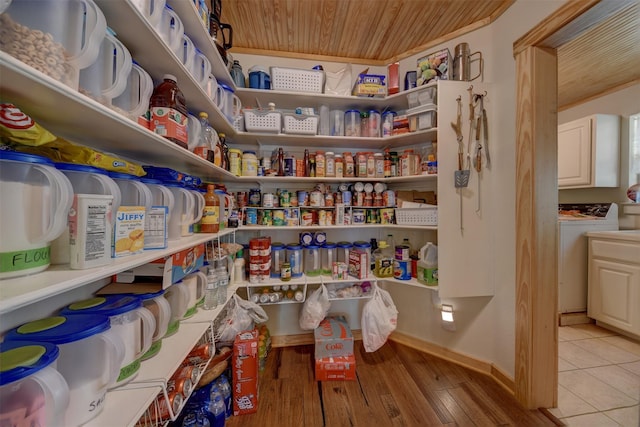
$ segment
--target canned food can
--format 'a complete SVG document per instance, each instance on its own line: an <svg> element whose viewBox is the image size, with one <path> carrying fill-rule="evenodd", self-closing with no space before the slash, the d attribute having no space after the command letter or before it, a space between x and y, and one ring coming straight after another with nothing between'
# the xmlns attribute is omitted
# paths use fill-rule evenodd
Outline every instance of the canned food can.
<svg viewBox="0 0 640 427"><path fill-rule="evenodd" d="M169 381L167 385L168 391L174 391L186 396L190 395L193 388L193 383L190 378L177 378Z"/></svg>
<svg viewBox="0 0 640 427"><path fill-rule="evenodd" d="M299 206L307 206L308 204L308 193L305 191L297 191L297 195L298 203Z"/></svg>
<svg viewBox="0 0 640 427"><path fill-rule="evenodd" d="M352 202L352 193L349 191L344 191L341 193L342 197L342 203L346 206L350 206Z"/></svg>
<svg viewBox="0 0 640 427"><path fill-rule="evenodd" d="M326 226L327 224L326 218L327 216L327 211L323 210L320 210L318 213L318 225L322 226Z"/></svg>
<svg viewBox="0 0 640 427"><path fill-rule="evenodd" d="M246 211L246 225L257 225L258 223L258 210L255 208L247 208Z"/></svg>
<svg viewBox="0 0 640 427"><path fill-rule="evenodd" d="M406 261L410 259L410 250L409 246L405 245L399 245L395 246L395 259L398 260L402 261Z"/></svg>
<svg viewBox="0 0 640 427"><path fill-rule="evenodd" d="M248 197L248 205L254 207L259 207L261 202L261 193L260 189L250 189Z"/></svg>
<svg viewBox="0 0 640 427"><path fill-rule="evenodd" d="M259 283L259 276L256 269L255 273L253 270L252 270L249 275L249 282L253 284L258 283Z"/></svg>
<svg viewBox="0 0 640 427"><path fill-rule="evenodd" d="M313 234L313 244L321 246L325 244L326 242L326 233L322 231L318 231Z"/></svg>
<svg viewBox="0 0 640 427"><path fill-rule="evenodd" d="M383 224L394 224L395 222L395 210L392 208L382 208L384 209L380 209L380 223Z"/></svg>
<svg viewBox="0 0 640 427"><path fill-rule="evenodd" d="M353 215L352 219L352 223L355 224L361 224L365 223L365 210L363 209L353 209L352 214Z"/></svg>
<svg viewBox="0 0 640 427"><path fill-rule="evenodd" d="M156 404L150 406L149 413L151 419L155 422L157 421L168 420L174 415L174 416L178 414L184 400L184 397L181 393L174 391L167 393L168 400L164 398L164 394L162 392L156 399ZM171 408L171 413L169 408Z"/></svg>
<svg viewBox="0 0 640 427"><path fill-rule="evenodd" d="M260 225L269 226L273 225L273 218L272 211L268 210L262 210L264 211L260 211L261 217L259 220Z"/></svg>
<svg viewBox="0 0 640 427"><path fill-rule="evenodd" d="M321 192L319 191L312 191L310 194L310 206L317 207L323 206L322 205L322 201L323 197Z"/></svg>
<svg viewBox="0 0 640 427"><path fill-rule="evenodd" d="M280 193L279 199L280 207L290 207L290 193L286 190L282 190Z"/></svg>
<svg viewBox="0 0 640 427"><path fill-rule="evenodd" d="M404 261L398 260L394 260L394 278L400 280L411 280L411 260Z"/></svg>
<svg viewBox="0 0 640 427"><path fill-rule="evenodd" d="M306 210L301 212L301 221L303 226L308 226L313 225L313 212L311 211L306 211Z"/></svg>
<svg viewBox="0 0 640 427"><path fill-rule="evenodd" d="M270 208L274 207L274 201L275 197L273 193L264 193L262 196L262 206L266 208Z"/></svg>
<svg viewBox="0 0 640 427"><path fill-rule="evenodd" d="M377 209L366 209L366 223L369 224L375 224L379 222L378 216L379 210Z"/></svg>
<svg viewBox="0 0 640 427"><path fill-rule="evenodd" d="M199 367L195 365L186 365L179 370L175 376L176 379L181 378L187 378L191 380L192 384L196 383L197 380L200 373Z"/></svg>
<svg viewBox="0 0 640 427"><path fill-rule="evenodd" d="M309 232L301 232L299 236L300 245L307 246L313 243L314 239L313 233Z"/></svg>
<svg viewBox="0 0 640 427"><path fill-rule="evenodd" d="M273 211L273 225L276 226L284 226L285 224L285 217L284 210L280 209Z"/></svg>

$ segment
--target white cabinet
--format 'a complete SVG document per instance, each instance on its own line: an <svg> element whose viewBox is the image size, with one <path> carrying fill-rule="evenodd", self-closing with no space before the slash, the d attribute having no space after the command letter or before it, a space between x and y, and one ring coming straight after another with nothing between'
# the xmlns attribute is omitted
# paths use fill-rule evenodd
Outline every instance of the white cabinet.
<svg viewBox="0 0 640 427"><path fill-rule="evenodd" d="M616 232L599 232L589 233L589 271L588 294L588 316L598 321L640 337L640 231L618 231Z"/></svg>
<svg viewBox="0 0 640 427"><path fill-rule="evenodd" d="M560 189L569 188L614 187L619 186L619 146L620 120L618 115L612 115L597 114L563 124L558 127L558 185Z"/></svg>

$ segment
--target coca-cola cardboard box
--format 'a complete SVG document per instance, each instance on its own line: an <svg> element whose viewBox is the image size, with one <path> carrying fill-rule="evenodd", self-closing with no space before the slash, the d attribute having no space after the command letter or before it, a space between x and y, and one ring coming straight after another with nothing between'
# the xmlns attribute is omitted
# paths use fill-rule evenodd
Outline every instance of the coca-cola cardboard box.
<svg viewBox="0 0 640 427"><path fill-rule="evenodd" d="M342 380L356 380L356 363L354 355L345 356L328 357L315 360L315 375L317 381Z"/></svg>
<svg viewBox="0 0 640 427"><path fill-rule="evenodd" d="M328 317L322 320L319 326L314 330L315 344L315 358L319 359L327 357L346 356L353 355L354 342L352 334L345 317Z"/></svg>

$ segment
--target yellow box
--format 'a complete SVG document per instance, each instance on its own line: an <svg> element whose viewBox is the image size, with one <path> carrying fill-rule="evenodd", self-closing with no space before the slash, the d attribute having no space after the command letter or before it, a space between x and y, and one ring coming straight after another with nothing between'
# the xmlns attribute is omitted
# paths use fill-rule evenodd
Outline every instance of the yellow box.
<svg viewBox="0 0 640 427"><path fill-rule="evenodd" d="M145 210L145 206L121 206L118 210L115 220L115 227L113 245L113 257L116 258L141 253L144 249L144 238Z"/></svg>

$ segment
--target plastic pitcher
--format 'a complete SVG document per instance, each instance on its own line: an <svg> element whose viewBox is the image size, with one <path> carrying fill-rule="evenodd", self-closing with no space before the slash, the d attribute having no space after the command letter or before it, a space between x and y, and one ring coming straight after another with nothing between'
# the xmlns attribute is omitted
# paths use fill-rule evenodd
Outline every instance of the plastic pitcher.
<svg viewBox="0 0 640 427"><path fill-rule="evenodd" d="M149 211L152 205L152 194L149 188L145 184L141 182L140 178L136 176L128 174L116 172L109 172L109 176L114 180L120 189L121 193L121 202L120 206L144 206L147 213Z"/></svg>
<svg viewBox="0 0 640 427"><path fill-rule="evenodd" d="M182 22L174 10L170 6L165 5L161 18L156 28L160 36L171 50L175 53L178 58L180 58L180 52L183 46L183 41L184 27Z"/></svg>
<svg viewBox="0 0 640 427"><path fill-rule="evenodd" d="M320 251L320 247L316 245L309 245L304 248L304 274L307 276L317 276L322 273Z"/></svg>
<svg viewBox="0 0 640 427"><path fill-rule="evenodd" d="M207 285L207 277L203 272L199 271L190 274L183 278L180 285L187 288L189 292L189 299L188 308L182 319L189 318L195 314L198 306L204 302L204 291Z"/></svg>
<svg viewBox="0 0 640 427"><path fill-rule="evenodd" d="M188 225L183 225L182 227L181 234L183 237L193 235L193 225L197 224L202 218L204 210L205 203L205 199L203 193L198 190L192 189L187 190L193 195L194 199L194 203L193 210L187 214L189 214L189 220Z"/></svg>
<svg viewBox="0 0 640 427"><path fill-rule="evenodd" d="M90 166L71 163L56 163L56 168L64 174L70 181L75 194L109 195L113 196L112 212L117 212L121 202L121 194L120 189L113 179L108 176L108 172L102 169ZM69 236L69 227L67 226L62 234L52 243L51 252L51 264L66 264L70 262Z"/></svg>
<svg viewBox="0 0 640 427"><path fill-rule="evenodd" d="M130 0L153 27L157 27L162 19L162 14L167 0Z"/></svg>
<svg viewBox="0 0 640 427"><path fill-rule="evenodd" d="M172 212L174 211L175 203L175 198L173 193L162 181L153 179L141 178L140 181L148 187L152 195L152 206L166 206L168 210L167 220L170 220Z"/></svg>
<svg viewBox="0 0 640 427"><path fill-rule="evenodd" d="M76 90L79 82L79 71L91 65L96 59L106 32L106 21L102 12L92 0L14 0L0 17L1 23L0 27L9 31L8 37L15 37L17 42L8 48L7 53L13 56L24 55L25 52L35 52L29 55L20 60ZM40 58L38 54L47 51L47 61L35 61ZM33 49L41 44L45 47Z"/></svg>
<svg viewBox="0 0 640 427"><path fill-rule="evenodd" d="M142 356L142 360L146 360L156 355L160 350L162 346L162 339L167 332L171 318L171 307L168 300L164 296L164 290L155 293L139 294L137 295L142 301L144 307L150 311L154 315L156 328L152 338L152 344L148 351Z"/></svg>
<svg viewBox="0 0 640 427"><path fill-rule="evenodd" d="M52 343L58 346L59 352L57 363L57 369L64 378L69 388L69 403L64 414L64 423L50 425L78 426L85 423L99 414L104 407L104 401L107 390L117 379L125 353L124 345L121 338L111 327L108 317L100 315L76 315L70 316L60 315L30 322L8 332L5 341L36 341Z"/></svg>
<svg viewBox="0 0 640 427"><path fill-rule="evenodd" d="M6 341L0 344L0 420L12 420L12 425L37 426L54 426L63 425L63 416L69 402L69 388L64 378L56 369L59 350L57 346L51 343L22 341Z"/></svg>
<svg viewBox="0 0 640 427"><path fill-rule="evenodd" d="M143 115L149 108L149 102L153 89L153 80L147 72L134 61L132 61L131 71L128 77L125 89L119 96L114 98L111 103L114 109L134 121L137 121L139 116Z"/></svg>
<svg viewBox="0 0 640 427"><path fill-rule="evenodd" d="M196 53L196 49L194 44L190 38L186 34L182 34L182 48L179 53L178 57L189 72L193 74L193 66Z"/></svg>
<svg viewBox="0 0 640 427"><path fill-rule="evenodd" d="M168 240L179 240L182 236L182 230L185 226L187 228L194 222L192 221L195 203L195 196L188 190L178 183L171 183L165 182L164 184L173 194L175 203L173 211L169 221Z"/></svg>
<svg viewBox="0 0 640 427"><path fill-rule="evenodd" d="M61 315L73 316L78 314L83 315L92 315L107 316L110 321L111 328L121 339L124 345L124 355L116 382L109 388L115 388L125 384L136 377L140 367L141 357L150 349L156 325L154 316L150 311L143 307L141 299L132 295L108 295L99 296L71 304L61 310Z"/></svg>
<svg viewBox="0 0 640 427"><path fill-rule="evenodd" d="M132 59L130 53L123 43L118 40L112 30L107 28L105 36L100 46L98 55L96 59L90 66L80 70L79 77L79 91L89 96L99 102L105 105L111 105L112 99L122 94L126 87L132 66Z"/></svg>
<svg viewBox="0 0 640 427"><path fill-rule="evenodd" d="M239 114L242 108L242 104L239 98L235 94L231 87L223 83L219 83L216 95L216 104L221 111L227 118L227 119L232 122L234 117Z"/></svg>
<svg viewBox="0 0 640 427"><path fill-rule="evenodd" d="M0 151L0 192L2 199L0 206L0 278L4 279L36 273L47 269L50 263L50 244L67 229L67 215L72 204L74 191L67 177L55 168L53 162L41 156L5 151Z"/></svg>
<svg viewBox="0 0 640 427"><path fill-rule="evenodd" d="M193 152L194 148L199 144L201 136L202 128L200 120L194 114L188 114L188 145L187 147L189 151Z"/></svg>
<svg viewBox="0 0 640 427"><path fill-rule="evenodd" d="M207 57L198 49L196 47L195 52L192 64L192 74L194 78L202 88L206 89L208 84L211 73L211 64Z"/></svg>
<svg viewBox="0 0 640 427"><path fill-rule="evenodd" d="M184 317L188 309L189 299L189 292L186 287L176 283L167 288L164 294L171 308L171 316L165 337L171 336L177 332L179 328L181 319Z"/></svg>

